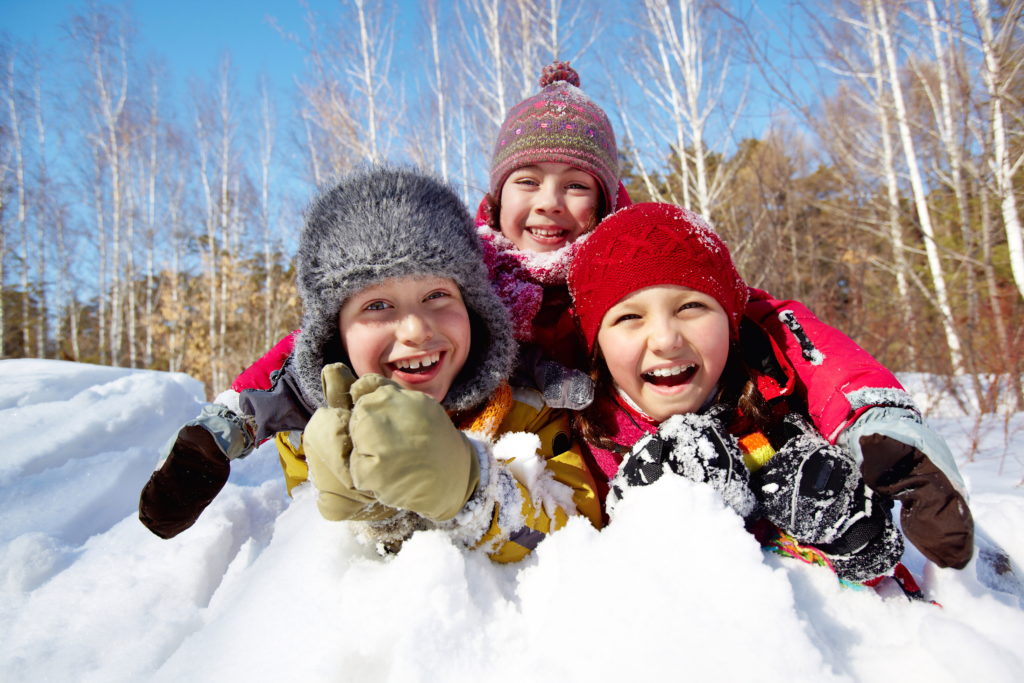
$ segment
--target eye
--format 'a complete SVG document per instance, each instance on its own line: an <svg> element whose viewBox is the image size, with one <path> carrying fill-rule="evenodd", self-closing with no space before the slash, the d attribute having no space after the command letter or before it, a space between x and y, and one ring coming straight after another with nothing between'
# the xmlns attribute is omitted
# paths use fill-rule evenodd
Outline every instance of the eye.
<svg viewBox="0 0 1024 683"><path fill-rule="evenodd" d="M680 306L679 311L707 308L707 307L703 302L695 301L690 301Z"/></svg>
<svg viewBox="0 0 1024 683"><path fill-rule="evenodd" d="M632 313L628 313L616 317L613 323L615 325L632 320L640 320L640 315Z"/></svg>
<svg viewBox="0 0 1024 683"><path fill-rule="evenodd" d="M516 185L531 187L539 186L539 184L534 178L530 177L519 177L513 180L513 182Z"/></svg>
<svg viewBox="0 0 1024 683"><path fill-rule="evenodd" d="M446 298L451 296L451 294L443 290L437 290L430 293L425 297L424 296L424 301L428 301L441 299Z"/></svg>
<svg viewBox="0 0 1024 683"><path fill-rule="evenodd" d="M369 303L365 306L363 310L372 311L378 311L385 310L390 307L390 304L384 301L374 301Z"/></svg>
<svg viewBox="0 0 1024 683"><path fill-rule="evenodd" d="M577 181L573 181L567 185L567 189L574 190L588 191L592 188L588 184L581 182Z"/></svg>

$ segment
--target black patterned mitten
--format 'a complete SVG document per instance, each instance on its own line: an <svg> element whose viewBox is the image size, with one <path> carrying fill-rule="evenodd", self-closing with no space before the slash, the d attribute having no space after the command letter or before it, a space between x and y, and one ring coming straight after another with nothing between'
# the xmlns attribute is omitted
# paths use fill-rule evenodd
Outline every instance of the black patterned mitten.
<svg viewBox="0 0 1024 683"><path fill-rule="evenodd" d="M871 491L866 485L852 457L845 450L829 444L801 421L790 421L795 433L764 466L752 475L751 483L764 517L801 543L813 545L826 554L841 578L853 581L862 581L887 573L898 561L903 551L902 539L891 518L892 501Z"/></svg>
<svg viewBox="0 0 1024 683"><path fill-rule="evenodd" d="M835 540L848 519L857 487L864 484L853 461L842 449L832 446L819 437L809 434L801 434L788 440L766 464L752 476L752 486L765 517L781 529L803 543L816 544Z"/></svg>
<svg viewBox="0 0 1024 683"><path fill-rule="evenodd" d="M624 489L649 484L659 479L666 470L696 482L707 483L720 493L727 504L743 517L749 516L757 505L749 484L749 475L736 439L726 431L716 416L704 414L684 414L671 417L660 425L657 433L641 439L623 461L618 473L611 483L610 508L621 498Z"/></svg>

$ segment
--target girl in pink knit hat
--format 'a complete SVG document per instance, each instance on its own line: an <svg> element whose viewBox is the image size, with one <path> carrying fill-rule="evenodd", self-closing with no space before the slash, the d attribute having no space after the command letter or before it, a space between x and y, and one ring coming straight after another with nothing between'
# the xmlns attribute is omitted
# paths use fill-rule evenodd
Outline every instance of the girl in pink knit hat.
<svg viewBox="0 0 1024 683"><path fill-rule="evenodd" d="M843 581L866 582L891 572L903 552L902 540L891 519L892 500L868 490L853 458L845 450L829 444L810 426L806 413L794 409L785 396L769 401L760 390L776 379L751 367L750 358L762 358L766 349L759 331L743 321L750 290L735 269L725 244L699 216L677 206L650 203L634 205L606 219L577 251L568 279L580 328L593 364L596 402L578 418L604 476L611 478L609 510L633 487L649 485L668 472L713 486L767 546L831 567Z"/></svg>

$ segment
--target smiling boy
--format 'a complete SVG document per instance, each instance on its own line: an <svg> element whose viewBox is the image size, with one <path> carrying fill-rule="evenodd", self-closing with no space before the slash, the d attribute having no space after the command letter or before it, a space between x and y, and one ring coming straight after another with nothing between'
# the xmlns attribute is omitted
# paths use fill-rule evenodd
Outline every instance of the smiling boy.
<svg viewBox="0 0 1024 683"><path fill-rule="evenodd" d="M593 478L571 436L567 414L546 406L539 390L507 383L516 351L507 311L490 287L474 225L462 203L448 186L414 170L378 166L346 176L318 196L308 209L297 255L297 284L303 304L302 326L293 350L270 390L242 392L243 412L255 416L257 438L274 434L289 491L310 477L317 490L317 505L325 519L355 521L361 534L385 550L395 551L414 530L438 527L466 546L482 548L496 561L514 561L526 556L547 533L564 525L570 516L581 514L600 526L601 518ZM157 535L172 536L192 524L216 491L182 521L174 517L176 504L197 506L174 473L173 458L187 454L176 446L143 492L139 516ZM192 461L215 462L222 452L203 445L187 448Z"/></svg>

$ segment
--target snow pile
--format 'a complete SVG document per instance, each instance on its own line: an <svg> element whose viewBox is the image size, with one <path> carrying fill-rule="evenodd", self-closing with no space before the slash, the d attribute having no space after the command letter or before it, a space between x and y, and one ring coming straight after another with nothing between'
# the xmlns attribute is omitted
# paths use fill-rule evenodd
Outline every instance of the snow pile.
<svg viewBox="0 0 1024 683"><path fill-rule="evenodd" d="M879 591L842 589L827 571L763 553L710 489L670 476L627 497L619 506L615 524L599 533L579 519L543 542L534 557L515 566L501 566L452 545L441 532L420 532L396 556L384 559L356 541L347 525L320 520L308 485L287 499L272 444L235 465L229 485L193 528L167 542L153 536L136 520L137 495L177 426L197 413L203 387L183 375L96 367L50 361L2 361L0 365L0 424L10 440L0 465L0 670L9 681L249 680L548 681L693 679L786 681L877 680L1018 680L1024 667L1024 610L1010 597L981 586L972 566L962 572L934 568L911 551L906 560L941 607L906 600L891 587ZM1024 414L983 429L974 461L963 464L977 521L1019 561L1023 557L1024 464L1004 454L1005 433L1016 453L1024 443ZM966 450L972 431L956 417L935 423L957 453Z"/></svg>

